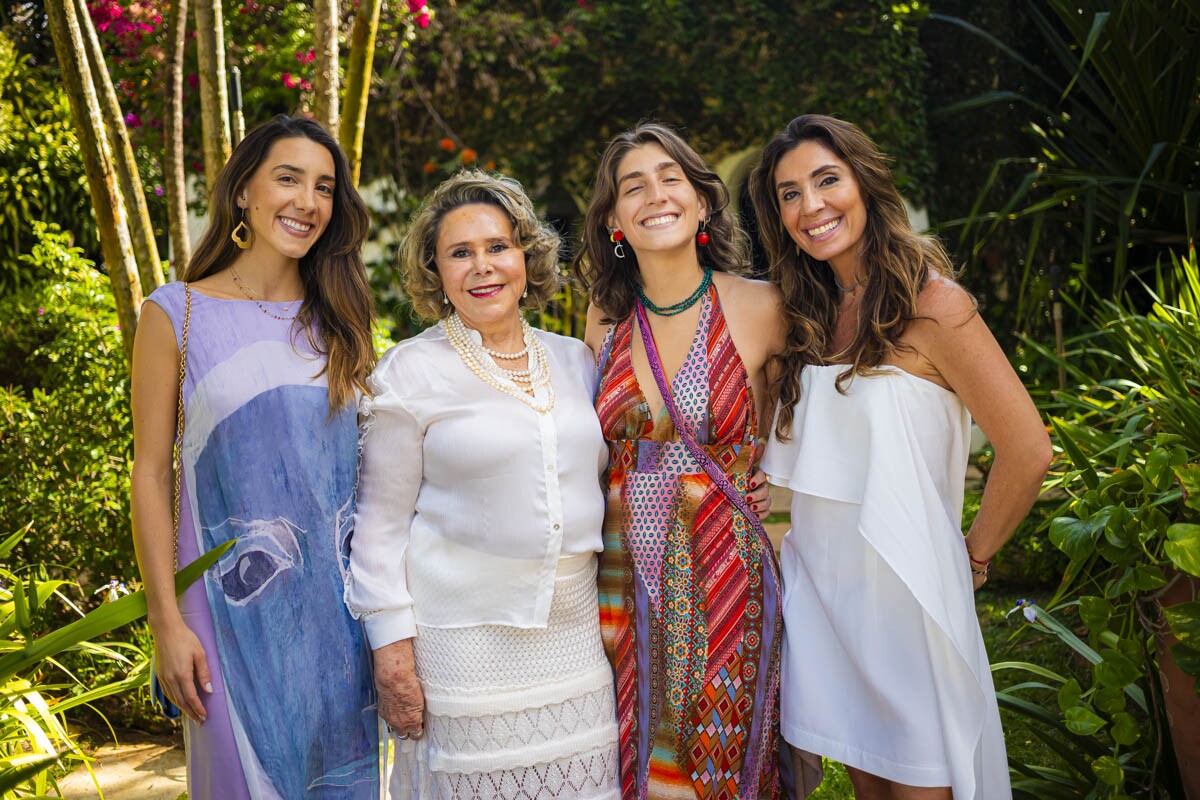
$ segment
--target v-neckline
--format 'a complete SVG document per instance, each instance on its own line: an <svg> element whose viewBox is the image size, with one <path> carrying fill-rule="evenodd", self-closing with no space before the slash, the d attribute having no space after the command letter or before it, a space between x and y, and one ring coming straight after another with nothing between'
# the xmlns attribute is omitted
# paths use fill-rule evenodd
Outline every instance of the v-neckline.
<svg viewBox="0 0 1200 800"><path fill-rule="evenodd" d="M701 334L706 334L708 329L708 320L711 315L713 298L707 293L701 300L701 309L691 343L680 365L668 381L668 385L673 397L676 395L675 382L693 358L695 350L706 337ZM647 411L652 429L663 415L667 413L665 399L660 397L664 405L655 413L638 377L634 360L634 340L640 338L640 327L635 313L630 320L630 343L629 347L630 373L634 389ZM682 414L687 412L676 403L678 410ZM649 371L649 361L647 357L647 368ZM653 338L653 330L648 331Z"/></svg>

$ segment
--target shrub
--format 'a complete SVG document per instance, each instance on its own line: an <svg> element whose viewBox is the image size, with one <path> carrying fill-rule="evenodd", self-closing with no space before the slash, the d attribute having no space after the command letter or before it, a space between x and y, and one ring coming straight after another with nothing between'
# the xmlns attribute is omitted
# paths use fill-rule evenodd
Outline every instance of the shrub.
<svg viewBox="0 0 1200 800"><path fill-rule="evenodd" d="M18 545L25 560L79 572L84 583L101 583L132 574L134 562L129 523L129 466L132 450L127 368L109 284L55 226L34 223L35 246L19 259L31 276L31 284L0 298L0 530L15 530L31 523L36 534Z"/></svg>

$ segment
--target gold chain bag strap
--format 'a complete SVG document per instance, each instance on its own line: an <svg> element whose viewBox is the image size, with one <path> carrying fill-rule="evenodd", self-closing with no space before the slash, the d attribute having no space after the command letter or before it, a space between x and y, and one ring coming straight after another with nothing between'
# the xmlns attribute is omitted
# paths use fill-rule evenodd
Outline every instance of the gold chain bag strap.
<svg viewBox="0 0 1200 800"><path fill-rule="evenodd" d="M184 384L186 376L187 348L192 297L190 286L184 282L185 300L185 311L181 337L177 399L176 433L173 445L172 462L174 473L174 487L172 503L172 527L173 547L172 574L178 571L178 551L181 497L182 447L185 420L184 399ZM181 716L181 710L165 693L157 677L157 671L152 664L151 671L151 687L152 701L158 705L164 717L174 720Z"/></svg>
<svg viewBox="0 0 1200 800"><path fill-rule="evenodd" d="M184 282L185 300L185 311L181 338L177 400L176 433L173 450L174 487L173 500L173 571L178 571L178 547L181 495L182 447L185 419L184 394L184 386L186 375L186 356L190 323L191 301L191 290L188 284Z"/></svg>

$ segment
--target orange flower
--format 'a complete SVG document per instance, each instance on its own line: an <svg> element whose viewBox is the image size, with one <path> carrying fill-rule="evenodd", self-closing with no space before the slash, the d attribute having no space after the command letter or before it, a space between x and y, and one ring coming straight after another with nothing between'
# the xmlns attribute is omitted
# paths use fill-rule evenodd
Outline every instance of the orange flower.
<svg viewBox="0 0 1200 800"><path fill-rule="evenodd" d="M496 162L493 160L489 160L485 165L486 170L490 171L494 171L496 168Z"/></svg>
<svg viewBox="0 0 1200 800"><path fill-rule="evenodd" d="M461 158L463 163L469 165L475 163L477 156L476 151L470 148L464 148L461 153Z"/></svg>
<svg viewBox="0 0 1200 800"><path fill-rule="evenodd" d="M436 169L436 164L432 161L427 161L423 166L423 170L425 174L429 174L433 173Z"/></svg>
<svg viewBox="0 0 1200 800"><path fill-rule="evenodd" d="M452 152L455 148L455 144L450 138L446 137L441 139L438 143L440 148L444 151L448 152Z"/></svg>

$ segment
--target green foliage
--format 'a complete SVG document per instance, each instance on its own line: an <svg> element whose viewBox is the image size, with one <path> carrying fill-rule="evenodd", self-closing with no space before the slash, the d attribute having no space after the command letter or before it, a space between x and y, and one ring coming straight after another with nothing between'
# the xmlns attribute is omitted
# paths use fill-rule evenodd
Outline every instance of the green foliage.
<svg viewBox="0 0 1200 800"><path fill-rule="evenodd" d="M45 567L13 563L14 548L34 527L32 522L0 542L0 679L0 798L46 796L54 781L48 771L53 765L67 766L89 761L67 730L66 713L115 694L132 691L149 680L149 660L144 650L128 643L96 641L146 615L146 600L142 591L114 599L84 615L64 592L79 588L72 581L48 579ZM101 683L89 685L54 660L65 653L118 665L117 673ZM232 545L232 541L212 551L179 572L176 581L177 594L192 583ZM48 603L53 598L80 618L56 629L43 633Z"/></svg>
<svg viewBox="0 0 1200 800"><path fill-rule="evenodd" d="M55 226L34 223L35 246L20 259L32 283L0 298L0 530L20 528L31 521L37 534L20 545L25 559L80 570L84 581L100 583L129 575L134 563L129 524L129 465L132 454L128 375L109 284Z"/></svg>
<svg viewBox="0 0 1200 800"><path fill-rule="evenodd" d="M28 252L37 239L33 228L38 221L69 221L80 245L90 251L98 250L98 241L79 149L65 92L28 63L28 57L18 52L7 36L0 32L0 294L29 283L31 270L17 256Z"/></svg>
<svg viewBox="0 0 1200 800"><path fill-rule="evenodd" d="M898 157L897 175L907 194L920 199L931 170L924 135L923 95L924 65L913 22L926 13L923 4L896 5L879 0L849 5L826 0L796 6L756 0L734 4L704 0L686 3L643 0L545 4L489 0L464 0L440 5L430 28L409 41L406 31L384 18L379 35L378 81L371 99L367 175L403 173L406 185L421 186L424 166L443 136L476 151L481 164L491 159L529 185L563 186L578 196L586 196L599 152L613 135L648 117L681 127L691 144L714 160L765 140L799 112L835 113L860 124ZM819 30L820 46L809 46Z"/></svg>
<svg viewBox="0 0 1200 800"><path fill-rule="evenodd" d="M1053 633L1092 666L1082 680L1039 672L1029 663L1012 666L1043 678L1010 691L1002 701L1041 724L1036 733L1066 762L1062 769L1016 765L1032 797L1163 797L1171 778L1161 759L1169 747L1169 724L1162 706L1150 700L1157 690L1157 649L1166 627L1180 641L1171 650L1181 668L1192 677L1200 675L1200 602L1160 608L1159 598L1171 582L1200 574L1200 372L1200 279L1194 250L1187 259L1172 258L1171 269L1160 272L1156 286L1172 288L1172 295L1144 288L1154 303L1147 315L1131 313L1127 301L1102 301L1096 318L1099 334L1078 339L1075 347L1092 351L1088 363L1102 364L1099 374L1085 374L1077 364L1069 367L1078 391L1058 394L1052 424L1066 467L1048 481L1048 487L1066 494L1066 500L1050 514L1049 539L1069 560L1051 608L1076 613L1086 641L1042 609L1031 606L1042 629ZM1052 690L1057 708L1024 697Z"/></svg>
<svg viewBox="0 0 1200 800"><path fill-rule="evenodd" d="M1036 92L996 88L956 104L946 112L967 111L993 103L1016 104L1026 110L1027 154L998 159L968 218L961 220L959 250L979 256L992 238L1013 222L1028 222L1028 248L1016 292L1016 325L1028 326L1038 298L1046 295L1047 281L1034 267L1050 260L1052 250L1066 240L1070 248L1059 259L1070 264L1068 290L1082 299L1090 292L1111 297L1123 288L1131 272L1148 266L1169 247L1182 247L1195 238L1200 216L1200 27L1200 13L1194 3L1139 0L1133 2L1052 0L1046 3L1027 2L1025 11L1052 63L1044 67L987 32L955 18L934 15L939 21L967 30L1027 70Z"/></svg>

